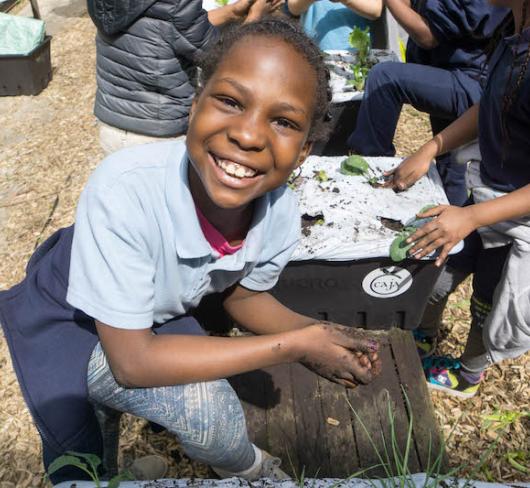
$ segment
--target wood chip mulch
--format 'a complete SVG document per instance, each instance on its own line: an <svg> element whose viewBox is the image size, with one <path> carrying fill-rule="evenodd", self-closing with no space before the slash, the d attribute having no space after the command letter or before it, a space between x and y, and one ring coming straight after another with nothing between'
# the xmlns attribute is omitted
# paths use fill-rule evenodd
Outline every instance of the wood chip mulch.
<svg viewBox="0 0 530 488"><path fill-rule="evenodd" d="M94 70L95 62L94 29L89 17L69 19L70 24L53 38L52 45L53 80L47 88L37 97L17 97L0 99L0 110L3 116L0 146L0 289L8 288L23 278L25 265L35 246L57 229L73 222L76 200L88 176L98 163L102 155L97 142L97 128L92 112L95 89ZM519 412L529 409L529 395L530 362L527 356L490 368L479 396L467 401L456 400L440 394L432 394L440 425L446 435L453 431L448 443L448 452L451 465L469 464L468 474L481 456L493 445L493 451L484 469L472 474L475 478L508 482L530 478L509 464L505 456L510 452L524 450L528 455L530 432L528 422L518 421L499 436L492 430L482 430L482 417L498 409ZM25 488L50 486L43 478L39 439L23 401L11 364L5 341L0 337L0 488ZM121 456L123 466L135 457L145 454L157 453L167 457L170 462L169 477L208 476L207 468L186 458L176 441L168 434L153 434L144 421L124 417L121 439ZM465 284L453 296L445 313L444 339L439 351L455 353L462 349L469 321L469 284ZM396 136L396 146L401 154L408 154L430 136L427 117L407 107L403 113Z"/></svg>

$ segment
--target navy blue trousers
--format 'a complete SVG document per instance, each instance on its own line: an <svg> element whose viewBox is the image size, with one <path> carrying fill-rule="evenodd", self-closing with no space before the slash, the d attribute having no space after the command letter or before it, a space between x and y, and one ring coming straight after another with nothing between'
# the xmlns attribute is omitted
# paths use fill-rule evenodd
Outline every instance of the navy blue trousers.
<svg viewBox="0 0 530 488"><path fill-rule="evenodd" d="M90 356L98 340L93 318L70 306L66 301L73 226L55 233L35 251L27 266L25 280L8 290L0 292L0 318L22 393L34 420L42 440L44 465L46 469L52 461L69 450L95 454L102 458L103 448L100 427L91 404L88 400L87 369ZM198 334L202 330L194 318L185 316L171 321L156 328L155 333ZM86 475L77 468L66 466L50 477L53 484L74 479L86 479Z"/></svg>
<svg viewBox="0 0 530 488"><path fill-rule="evenodd" d="M401 110L404 103L410 104L415 108L430 115L433 134L440 132L480 99L481 93L480 83L460 73L456 74L448 70L411 63L386 62L374 66L370 72L366 82L364 95L358 115L356 128L348 140L348 145L354 152L368 156L395 156L393 140ZM437 159L437 166L450 204L461 206L467 199L467 191L465 183L465 165L458 165L449 154Z"/></svg>

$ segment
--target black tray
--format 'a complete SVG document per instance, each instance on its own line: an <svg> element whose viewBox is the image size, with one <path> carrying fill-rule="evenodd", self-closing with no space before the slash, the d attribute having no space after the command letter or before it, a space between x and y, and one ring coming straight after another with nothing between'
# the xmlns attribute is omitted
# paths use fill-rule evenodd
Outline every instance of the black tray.
<svg viewBox="0 0 530 488"><path fill-rule="evenodd" d="M17 55L4 55L0 56L0 96L36 95L42 91L48 84L52 77L51 61L50 56L50 48L51 36L46 36L42 43L27 55L23 56Z"/></svg>

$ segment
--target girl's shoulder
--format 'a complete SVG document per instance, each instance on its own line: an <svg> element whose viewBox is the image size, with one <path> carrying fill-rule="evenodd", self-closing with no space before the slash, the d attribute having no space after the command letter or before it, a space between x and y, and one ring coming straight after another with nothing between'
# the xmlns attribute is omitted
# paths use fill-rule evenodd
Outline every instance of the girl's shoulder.
<svg viewBox="0 0 530 488"><path fill-rule="evenodd" d="M93 189L97 188L116 189L120 184L138 182L142 179L151 177L158 172L164 172L170 163L174 162L176 158L180 161L185 153L185 144L178 142L162 142L139 145L122 149L106 157L91 175L86 186Z"/></svg>

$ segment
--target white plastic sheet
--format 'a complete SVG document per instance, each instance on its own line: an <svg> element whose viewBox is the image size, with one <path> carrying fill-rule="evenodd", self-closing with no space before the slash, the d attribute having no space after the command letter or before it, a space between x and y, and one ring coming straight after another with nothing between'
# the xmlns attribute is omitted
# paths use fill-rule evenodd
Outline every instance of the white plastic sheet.
<svg viewBox="0 0 530 488"><path fill-rule="evenodd" d="M403 224L410 220L425 206L431 204L448 204L438 173L433 163L428 173L407 191L398 193L386 188L374 188L361 176L348 176L340 173L340 164L348 156L338 157L310 156L301 167L301 172L295 184L301 214L313 217L323 215L323 221L310 226L306 229L301 241L292 258L293 261L315 259L334 261L344 261L389 256L389 247L397 232L385 226L381 218ZM402 158L376 157L365 157L375 174L379 174L396 166L401 162ZM321 181L314 175L323 170L329 180Z"/></svg>
<svg viewBox="0 0 530 488"><path fill-rule="evenodd" d="M264 479L254 482L250 482L236 478L220 480L206 479L169 479L152 481L120 482L120 488L239 488L243 487L252 488L299 488L303 487L312 488L385 488L394 486L397 488L402 486L424 488L436 486L435 480L422 473L409 475L405 480L398 478L393 478L381 480L373 480L354 478L345 480L337 479L320 479L306 478L302 484L293 480L275 482L269 479ZM444 485L439 484L438 486L448 486L452 488L530 488L530 483L522 483L512 482L508 485L500 483L492 483L454 478L444 479ZM94 488L94 483L82 481L58 483L54 488L70 488L74 486L78 488ZM101 486L105 488L108 484L103 482Z"/></svg>

